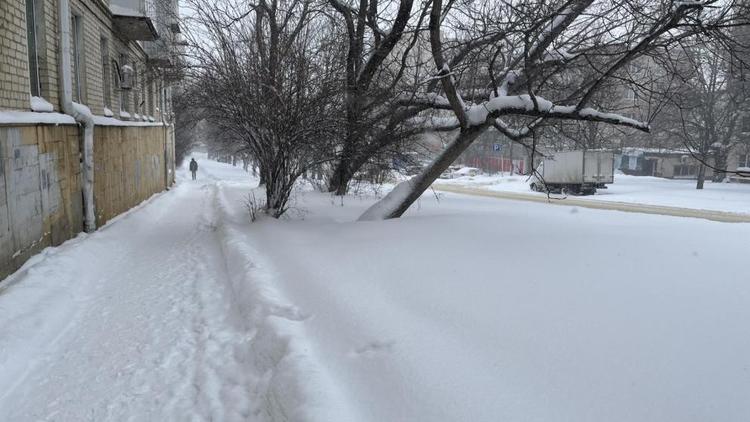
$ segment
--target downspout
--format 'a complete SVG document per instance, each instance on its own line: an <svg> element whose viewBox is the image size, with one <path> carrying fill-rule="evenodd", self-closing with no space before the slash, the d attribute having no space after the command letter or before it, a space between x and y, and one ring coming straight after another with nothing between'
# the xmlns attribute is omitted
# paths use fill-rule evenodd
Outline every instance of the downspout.
<svg viewBox="0 0 750 422"><path fill-rule="evenodd" d="M169 179L169 170L170 166L169 161L169 153L168 149L169 141L169 133L167 120L165 118L165 112L167 100L166 97L166 91L162 85L161 90L159 97L161 98L163 92L164 96L164 100L163 104L160 104L160 117L163 125L164 135L164 155L165 185L165 189L169 190L170 186Z"/></svg>
<svg viewBox="0 0 750 422"><path fill-rule="evenodd" d="M165 189L168 190L170 189L169 168L170 167L169 160L169 131L165 119L162 117L163 128L164 132L164 167L165 185Z"/></svg>
<svg viewBox="0 0 750 422"><path fill-rule="evenodd" d="M167 189L170 189L171 183L176 180L176 166L174 154L175 140L174 138L175 134L174 130L175 118L173 113L170 109L170 114L168 117L165 112L167 104L171 101L171 91L167 91L164 87L164 104L162 104L162 109L161 118L164 125L165 135L165 161L167 185ZM170 92L169 99L167 96L167 92ZM170 130L172 135L170 138ZM170 140L172 141L170 145Z"/></svg>
<svg viewBox="0 0 750 422"><path fill-rule="evenodd" d="M83 171L84 185L83 189L84 205L84 231L93 233L96 229L94 202L94 182L93 151L94 141L93 137L94 125L93 115L87 107L72 101L71 48L71 21L69 0L58 0L59 9L60 49L59 54L61 89L61 100L63 112L73 117L83 128Z"/></svg>

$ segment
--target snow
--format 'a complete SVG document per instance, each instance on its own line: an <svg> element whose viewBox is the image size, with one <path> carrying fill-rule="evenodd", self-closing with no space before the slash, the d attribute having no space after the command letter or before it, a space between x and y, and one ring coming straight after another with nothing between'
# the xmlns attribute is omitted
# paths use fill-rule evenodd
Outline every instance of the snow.
<svg viewBox="0 0 750 422"><path fill-rule="evenodd" d="M690 151L687 149L679 150L659 148L653 148L631 147L626 147L622 149L622 155L630 155L641 156L647 153L662 154L677 154L675 155L684 154L690 154Z"/></svg>
<svg viewBox="0 0 750 422"><path fill-rule="evenodd" d="M401 220L354 221L376 198L362 196L337 200L328 195L300 190L294 195L296 213L281 221L265 217L251 224L243 204L256 182L238 167L199 159L199 181L191 182L180 168L178 185L90 235L83 235L57 248L48 248L0 287L0 412L6 420L437 421L672 421L699 420L744 421L750 412L750 324L750 291L745 254L750 225L579 208L448 194L424 195Z"/></svg>
<svg viewBox="0 0 750 422"><path fill-rule="evenodd" d="M78 103L76 102L72 102L73 110L74 108L75 112L87 117L93 117L93 115L89 107L83 104Z"/></svg>
<svg viewBox="0 0 750 422"><path fill-rule="evenodd" d="M123 110L121 110L119 114L121 118L128 119L130 119L131 115L127 111Z"/></svg>
<svg viewBox="0 0 750 422"><path fill-rule="evenodd" d="M143 16L143 13L141 13L136 10L126 7L115 4L110 4L109 7L113 15L127 16L136 17Z"/></svg>
<svg viewBox="0 0 750 422"><path fill-rule="evenodd" d="M32 96L30 102L31 110L35 112L54 112L54 106L41 97Z"/></svg>
<svg viewBox="0 0 750 422"><path fill-rule="evenodd" d="M706 182L703 190L695 190L696 180L676 180L653 177L616 174L614 184L607 185L607 189L599 189L595 195L575 197L582 200L619 202L729 212L750 214L750 185L744 184ZM535 196L546 196L546 193L532 192L529 188L528 176L479 175L474 177L464 177L447 180L441 179L435 183L463 186L501 192L520 192ZM557 198L562 195L552 195Z"/></svg>
<svg viewBox="0 0 750 422"><path fill-rule="evenodd" d="M114 116L113 111L106 107L104 107L103 112L104 116L107 117L112 117Z"/></svg>
<svg viewBox="0 0 750 422"><path fill-rule="evenodd" d="M110 117L98 116L94 116L94 121L95 125L100 126L161 126L164 124L161 122L149 122L130 120L121 120L114 118Z"/></svg>
<svg viewBox="0 0 750 422"><path fill-rule="evenodd" d="M398 183L382 200L378 201L366 210L359 218L360 221L367 221L380 220L395 212L401 202L410 195L413 189L413 179L409 179Z"/></svg>
<svg viewBox="0 0 750 422"><path fill-rule="evenodd" d="M71 116L59 113L44 113L21 111L0 111L0 124L56 124L76 124L75 119Z"/></svg>

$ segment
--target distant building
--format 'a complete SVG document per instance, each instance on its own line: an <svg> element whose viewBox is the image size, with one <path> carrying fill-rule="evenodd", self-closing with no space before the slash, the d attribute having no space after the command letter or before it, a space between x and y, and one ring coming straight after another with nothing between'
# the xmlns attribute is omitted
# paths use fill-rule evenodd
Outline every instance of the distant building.
<svg viewBox="0 0 750 422"><path fill-rule="evenodd" d="M642 148L630 147L628 148L623 148L621 154L616 155L616 160L615 167L620 169L624 173L630 175L662 177L666 178L683 179L697 179L700 163L688 151L651 148ZM711 177L713 173L711 169L707 167L706 174L707 177Z"/></svg>
<svg viewBox="0 0 750 422"><path fill-rule="evenodd" d="M44 247L58 244L86 228L90 230L170 185L174 179L174 142L172 122L171 87L177 76L175 46L179 40L177 0L0 0L0 193L0 277L15 269L29 256Z"/></svg>
<svg viewBox="0 0 750 422"><path fill-rule="evenodd" d="M484 132L459 158L457 162L465 166L475 167L489 173L527 174L531 170L529 164L528 150L518 143L512 141L493 128ZM542 155L541 151L536 151L535 163L540 163Z"/></svg>

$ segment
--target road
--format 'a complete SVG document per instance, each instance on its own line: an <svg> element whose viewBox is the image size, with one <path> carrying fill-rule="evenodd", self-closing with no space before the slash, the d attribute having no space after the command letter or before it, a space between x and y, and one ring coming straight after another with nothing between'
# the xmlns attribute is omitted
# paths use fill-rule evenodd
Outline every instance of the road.
<svg viewBox="0 0 750 422"><path fill-rule="evenodd" d="M672 216L704 219L714 221L736 223L750 223L750 214L743 214L719 211L653 205L608 201L594 201L578 197L552 198L540 194L496 191L452 185L432 184L433 189L439 191L487 197L543 203L547 203L555 205L574 206L596 209Z"/></svg>

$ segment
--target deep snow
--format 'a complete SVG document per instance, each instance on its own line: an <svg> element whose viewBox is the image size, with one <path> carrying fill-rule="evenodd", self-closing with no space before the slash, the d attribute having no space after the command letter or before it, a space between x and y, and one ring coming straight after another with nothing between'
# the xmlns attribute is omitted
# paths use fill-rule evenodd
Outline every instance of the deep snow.
<svg viewBox="0 0 750 422"><path fill-rule="evenodd" d="M131 420L522 421L746 421L750 408L750 288L745 258L750 225L626 213L446 194L424 196L402 220L355 222L374 199L350 196L343 201L312 192L298 192L291 217L281 221L265 218L251 225L243 204L254 182L239 168L200 159L199 182L186 181L183 170L179 185L97 232L48 250L5 283L0 299L0 420Z"/></svg>

